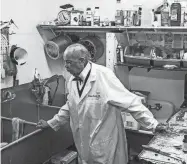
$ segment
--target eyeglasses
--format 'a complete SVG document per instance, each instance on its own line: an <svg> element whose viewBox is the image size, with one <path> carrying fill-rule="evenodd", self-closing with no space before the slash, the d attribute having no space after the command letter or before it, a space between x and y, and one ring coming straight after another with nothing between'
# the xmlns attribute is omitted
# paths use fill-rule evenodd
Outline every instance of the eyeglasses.
<svg viewBox="0 0 187 164"><path fill-rule="evenodd" d="M70 65L74 63L80 62L80 59L82 58L75 60L65 60L65 64L69 64Z"/></svg>

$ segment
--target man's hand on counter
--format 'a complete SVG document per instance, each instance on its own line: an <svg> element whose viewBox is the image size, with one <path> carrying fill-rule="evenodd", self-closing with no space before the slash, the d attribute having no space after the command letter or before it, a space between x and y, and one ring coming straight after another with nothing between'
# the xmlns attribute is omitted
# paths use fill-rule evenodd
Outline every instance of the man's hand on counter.
<svg viewBox="0 0 187 164"><path fill-rule="evenodd" d="M49 123L48 125L47 121L43 120L39 120L39 122L38 122L36 127L40 129L44 129L49 127Z"/></svg>
<svg viewBox="0 0 187 164"><path fill-rule="evenodd" d="M167 130L167 126L168 128L167 124L160 123L156 126L155 131L155 133L165 133Z"/></svg>

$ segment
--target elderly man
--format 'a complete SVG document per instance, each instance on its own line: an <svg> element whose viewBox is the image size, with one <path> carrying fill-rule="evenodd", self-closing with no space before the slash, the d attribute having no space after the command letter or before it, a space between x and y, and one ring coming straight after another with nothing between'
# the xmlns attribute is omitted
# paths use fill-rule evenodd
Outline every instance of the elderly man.
<svg viewBox="0 0 187 164"><path fill-rule="evenodd" d="M60 111L49 121L40 120L38 124L39 128L51 127L55 130L59 130L59 126L70 120L71 127L75 143L79 156L79 160L81 164L125 164L128 162L127 149L127 144L125 132L121 115L121 111L130 112L133 116L140 124L148 129L161 129L161 126L157 126L158 122L154 118L152 114L141 102L140 98L127 90L122 84L111 70L103 66L93 63L89 61L89 53L83 45L77 43L69 46L64 53L65 67L72 75L68 83L68 99L65 105L61 107Z"/></svg>

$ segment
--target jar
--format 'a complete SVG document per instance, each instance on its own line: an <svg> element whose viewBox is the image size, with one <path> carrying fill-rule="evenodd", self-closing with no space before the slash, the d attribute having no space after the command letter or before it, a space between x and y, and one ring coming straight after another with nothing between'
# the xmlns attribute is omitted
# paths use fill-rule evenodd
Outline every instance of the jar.
<svg viewBox="0 0 187 164"><path fill-rule="evenodd" d="M187 135L184 135L183 144L183 152L187 153Z"/></svg>

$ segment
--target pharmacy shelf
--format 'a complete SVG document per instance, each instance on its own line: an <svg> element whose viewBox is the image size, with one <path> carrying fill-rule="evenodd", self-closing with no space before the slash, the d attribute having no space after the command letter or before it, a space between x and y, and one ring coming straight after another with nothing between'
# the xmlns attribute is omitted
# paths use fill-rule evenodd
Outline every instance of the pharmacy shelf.
<svg viewBox="0 0 187 164"><path fill-rule="evenodd" d="M98 32L109 32L118 33L134 31L163 31L170 32L168 31L175 32L187 32L187 27L178 27L180 26L173 27L175 26L169 27L148 27L134 26L130 27L118 26L108 26L104 27L96 26L71 26L53 25L37 25L37 28L47 29L54 30L62 30L64 32Z"/></svg>
<svg viewBox="0 0 187 164"><path fill-rule="evenodd" d="M186 71L187 73L187 68L180 68L182 67L179 68L169 69L162 67L147 66L142 65L138 65L126 63L118 63L115 65L120 66L124 66L128 67L129 71L133 68L135 67L138 68L142 68L147 69L148 73L150 70L158 70L173 71Z"/></svg>

